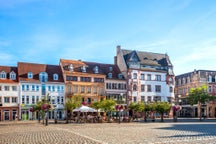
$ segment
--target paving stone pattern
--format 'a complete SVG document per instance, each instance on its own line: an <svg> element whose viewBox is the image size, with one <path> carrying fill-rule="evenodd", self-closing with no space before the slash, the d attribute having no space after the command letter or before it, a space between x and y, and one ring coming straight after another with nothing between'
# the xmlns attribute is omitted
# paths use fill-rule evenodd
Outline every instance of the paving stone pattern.
<svg viewBox="0 0 216 144"><path fill-rule="evenodd" d="M47 126L45 126L36 122L21 122L15 123L10 122L6 123L0 123L0 144L179 144L177 143L186 144L216 144L216 122L200 122L172 123L159 123L161 122L153 123L120 123L122 124L114 123L105 123L99 124L95 123L91 124L50 124Z"/></svg>

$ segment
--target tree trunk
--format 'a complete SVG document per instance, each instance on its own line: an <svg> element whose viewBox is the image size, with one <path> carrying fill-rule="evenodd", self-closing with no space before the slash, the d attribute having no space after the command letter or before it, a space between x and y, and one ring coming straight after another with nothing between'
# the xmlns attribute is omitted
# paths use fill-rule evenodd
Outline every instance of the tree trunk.
<svg viewBox="0 0 216 144"><path fill-rule="evenodd" d="M165 121L164 120L164 113L162 111L161 116L161 122Z"/></svg>

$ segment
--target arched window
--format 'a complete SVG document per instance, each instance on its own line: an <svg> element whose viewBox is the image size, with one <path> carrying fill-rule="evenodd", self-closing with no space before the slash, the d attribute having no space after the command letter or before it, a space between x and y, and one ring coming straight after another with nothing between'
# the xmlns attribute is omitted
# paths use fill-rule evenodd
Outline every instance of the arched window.
<svg viewBox="0 0 216 144"><path fill-rule="evenodd" d="M16 78L16 74L13 70L10 74L10 78L11 80L15 80Z"/></svg>
<svg viewBox="0 0 216 144"><path fill-rule="evenodd" d="M58 74L54 73L56 74L53 74L53 80L58 80Z"/></svg>
<svg viewBox="0 0 216 144"><path fill-rule="evenodd" d="M6 72L2 71L0 75L1 80L2 79L6 79Z"/></svg>
<svg viewBox="0 0 216 144"><path fill-rule="evenodd" d="M39 74L39 78L41 82L47 82L48 80L48 74L46 72L42 72Z"/></svg>

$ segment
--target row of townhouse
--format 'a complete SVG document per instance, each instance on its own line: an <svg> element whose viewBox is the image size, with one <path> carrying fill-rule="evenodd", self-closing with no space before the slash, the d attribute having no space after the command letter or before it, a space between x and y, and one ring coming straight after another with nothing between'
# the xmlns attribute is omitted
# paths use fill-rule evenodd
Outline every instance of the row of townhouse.
<svg viewBox="0 0 216 144"><path fill-rule="evenodd" d="M132 102L138 102L167 101L171 103L174 101L174 89L175 79L173 71L173 66L167 54L161 54L155 53L121 49L121 46L116 47L117 52L114 58L114 64L108 64L93 62L89 62L77 60L60 59L59 65L35 64L37 63L18 62L18 67L0 66L0 121L9 120L14 120L17 114L20 119L38 119L38 113L34 114L30 112L30 108L44 96L49 95L48 99L52 105L53 109L49 113L49 118L53 119L56 115L58 119L64 119L65 116L64 107L65 100L76 95L80 95L84 103L91 105L92 102L107 99L114 99L118 104L127 105Z"/></svg>
<svg viewBox="0 0 216 144"><path fill-rule="evenodd" d="M187 99L188 96L191 88L195 88L205 85L207 86L207 90L210 95L215 96L216 94L216 71L208 70L194 70L194 71L179 75L175 77L176 83L175 89L175 93L176 103L180 104L182 108L180 112L180 116L183 117L199 117L200 115L200 109L202 113L202 114L208 117L216 117L216 101L211 101L207 103L203 104L201 109L198 108L198 105L193 105L192 107Z"/></svg>

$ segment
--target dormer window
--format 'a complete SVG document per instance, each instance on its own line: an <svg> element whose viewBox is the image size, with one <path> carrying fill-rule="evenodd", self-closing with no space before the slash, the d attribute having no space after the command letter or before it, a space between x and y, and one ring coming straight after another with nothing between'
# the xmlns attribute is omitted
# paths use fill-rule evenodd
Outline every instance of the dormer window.
<svg viewBox="0 0 216 144"><path fill-rule="evenodd" d="M108 78L111 79L112 77L112 73L108 73Z"/></svg>
<svg viewBox="0 0 216 144"><path fill-rule="evenodd" d="M99 71L98 66L95 66L94 71L94 73L99 73Z"/></svg>
<svg viewBox="0 0 216 144"><path fill-rule="evenodd" d="M113 71L113 67L110 66L109 69L110 73L111 72Z"/></svg>
<svg viewBox="0 0 216 144"><path fill-rule="evenodd" d="M6 72L2 71L0 75L1 80L2 79L6 79Z"/></svg>
<svg viewBox="0 0 216 144"><path fill-rule="evenodd" d="M71 63L68 67L69 71L73 71L73 69L74 69L72 64Z"/></svg>
<svg viewBox="0 0 216 144"><path fill-rule="evenodd" d="M13 70L10 74L10 78L11 80L15 80L16 78L16 74Z"/></svg>
<svg viewBox="0 0 216 144"><path fill-rule="evenodd" d="M118 79L123 79L123 76L120 72L118 75Z"/></svg>
<svg viewBox="0 0 216 144"><path fill-rule="evenodd" d="M58 80L58 74L53 74L53 80Z"/></svg>
<svg viewBox="0 0 216 144"><path fill-rule="evenodd" d="M82 72L86 72L86 66L82 66L81 68Z"/></svg>
<svg viewBox="0 0 216 144"><path fill-rule="evenodd" d="M42 72L39 74L39 78L41 82L47 82L48 80L48 74L46 72Z"/></svg>
<svg viewBox="0 0 216 144"><path fill-rule="evenodd" d="M32 72L28 72L28 79L32 79L33 77L33 73Z"/></svg>

